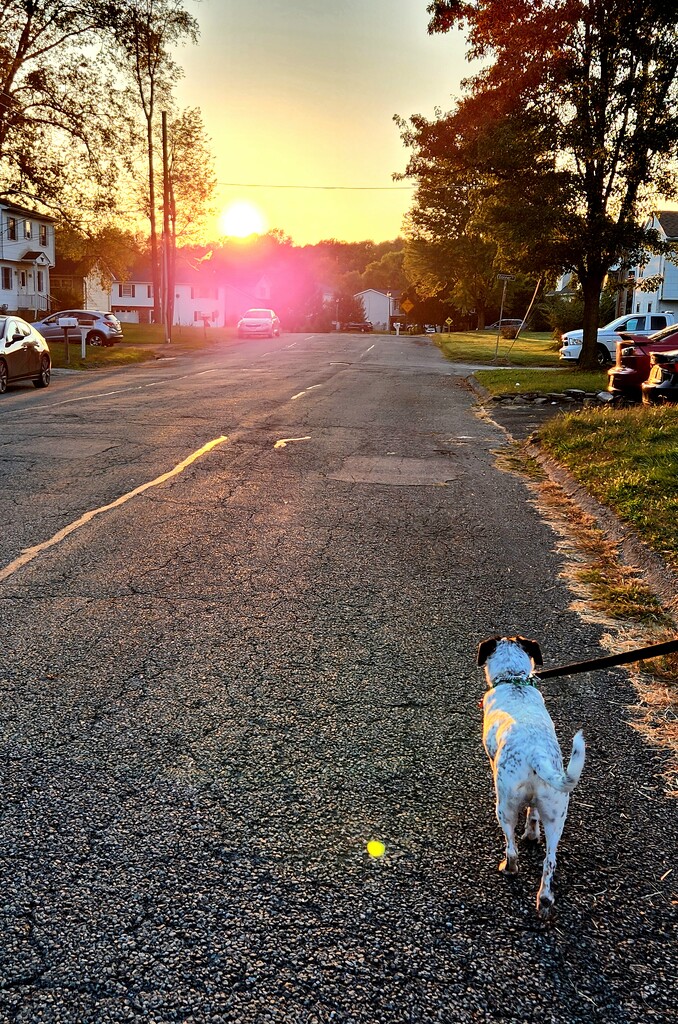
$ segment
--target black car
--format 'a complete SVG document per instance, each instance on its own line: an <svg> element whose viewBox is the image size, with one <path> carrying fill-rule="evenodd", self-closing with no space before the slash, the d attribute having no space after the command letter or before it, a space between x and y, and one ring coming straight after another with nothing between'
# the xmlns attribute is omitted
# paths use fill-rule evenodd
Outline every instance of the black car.
<svg viewBox="0 0 678 1024"><path fill-rule="evenodd" d="M351 331L363 333L368 333L373 331L373 324L368 321L361 321L359 322L350 322L346 323L342 326L343 331Z"/></svg>
<svg viewBox="0 0 678 1024"><path fill-rule="evenodd" d="M642 383L642 403L649 405L669 403L678 403L678 349L670 352L653 353L651 359L651 368L648 380Z"/></svg>

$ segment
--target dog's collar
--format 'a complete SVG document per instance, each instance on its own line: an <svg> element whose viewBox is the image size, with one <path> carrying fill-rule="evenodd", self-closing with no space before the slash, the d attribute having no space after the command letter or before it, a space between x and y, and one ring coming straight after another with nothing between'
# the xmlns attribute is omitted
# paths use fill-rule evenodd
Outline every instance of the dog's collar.
<svg viewBox="0 0 678 1024"><path fill-rule="evenodd" d="M501 675L495 678L492 682L492 688L506 684L517 686L528 686L537 687L534 676L530 675L522 674L520 675Z"/></svg>

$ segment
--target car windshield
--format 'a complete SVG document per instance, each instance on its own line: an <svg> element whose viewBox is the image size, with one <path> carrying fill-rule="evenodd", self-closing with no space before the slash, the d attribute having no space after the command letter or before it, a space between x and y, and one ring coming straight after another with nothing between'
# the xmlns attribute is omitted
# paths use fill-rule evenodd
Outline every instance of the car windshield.
<svg viewBox="0 0 678 1024"><path fill-rule="evenodd" d="M272 311L268 310L260 309L252 309L245 312L245 317L259 317L270 318L272 315Z"/></svg>

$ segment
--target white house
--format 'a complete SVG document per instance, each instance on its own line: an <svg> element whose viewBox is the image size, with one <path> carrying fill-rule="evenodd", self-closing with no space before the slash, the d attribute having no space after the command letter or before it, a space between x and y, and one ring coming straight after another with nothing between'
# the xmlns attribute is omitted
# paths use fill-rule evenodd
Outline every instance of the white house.
<svg viewBox="0 0 678 1024"><path fill-rule="evenodd" d="M54 218L0 200L0 306L8 311L21 313L31 320L49 310L50 282L50 269L55 264Z"/></svg>
<svg viewBox="0 0 678 1024"><path fill-rule="evenodd" d="M389 329L395 317L402 315L399 304L399 293L390 291L385 292L370 288L354 294L354 297L362 302L366 320L370 321L375 327Z"/></svg>
<svg viewBox="0 0 678 1024"><path fill-rule="evenodd" d="M631 308L626 311L635 313L672 312L678 314L678 256L674 260L667 254L648 254L648 261L632 270L629 276L631 280L635 277L630 304ZM657 230L661 240L675 243L678 250L678 211L660 211L648 220L646 228ZM647 282L648 290L642 289L643 282Z"/></svg>
<svg viewBox="0 0 678 1024"><path fill-rule="evenodd" d="M254 307L269 307L271 299L271 284L265 275L241 279L233 273L228 280L222 271L212 267L209 260L192 265L187 260L178 259L174 292L174 326L202 325L206 322L215 327L235 324L247 309ZM132 269L128 280L114 282L111 287L109 308L121 322L136 323L150 323L153 311L153 289L149 265L143 262Z"/></svg>

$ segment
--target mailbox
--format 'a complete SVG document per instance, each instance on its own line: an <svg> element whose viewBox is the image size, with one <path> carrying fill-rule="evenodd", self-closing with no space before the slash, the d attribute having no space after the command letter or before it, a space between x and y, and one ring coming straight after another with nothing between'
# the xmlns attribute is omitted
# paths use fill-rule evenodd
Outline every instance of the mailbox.
<svg viewBox="0 0 678 1024"><path fill-rule="evenodd" d="M76 317L60 317L58 321L59 328L65 329L78 328L78 321Z"/></svg>

